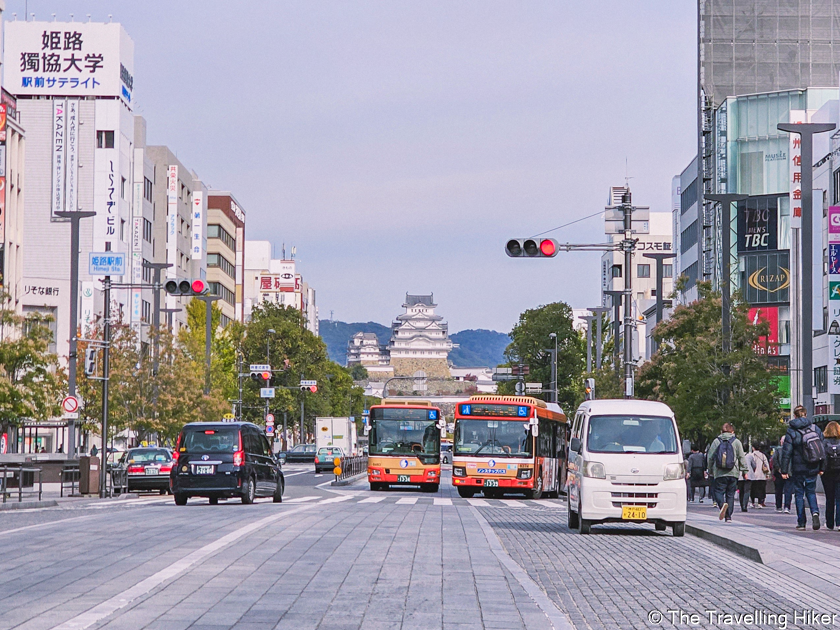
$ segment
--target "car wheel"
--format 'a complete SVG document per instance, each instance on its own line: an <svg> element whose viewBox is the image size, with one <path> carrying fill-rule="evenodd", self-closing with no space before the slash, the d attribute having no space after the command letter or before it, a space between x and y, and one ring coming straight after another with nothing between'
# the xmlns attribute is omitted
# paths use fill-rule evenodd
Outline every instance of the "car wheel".
<svg viewBox="0 0 840 630"><path fill-rule="evenodd" d="M283 499L282 500L282 496L284 491L284 483L282 479L278 479L277 485L273 497L273 503L281 503Z"/></svg>
<svg viewBox="0 0 840 630"><path fill-rule="evenodd" d="M685 534L685 522L677 522L672 525L673 536L678 537L683 537Z"/></svg>
<svg viewBox="0 0 840 630"><path fill-rule="evenodd" d="M167 490L165 489L160 489L159 492L160 495L165 495L167 494Z"/></svg>
<svg viewBox="0 0 840 630"><path fill-rule="evenodd" d="M241 500L243 504L253 504L255 499L255 482L253 477L249 477L243 485L242 492Z"/></svg>
<svg viewBox="0 0 840 630"><path fill-rule="evenodd" d="M660 522L656 522L655 525L655 530L658 531L665 531L667 527L665 523Z"/></svg>
<svg viewBox="0 0 840 630"><path fill-rule="evenodd" d="M578 513L573 511L571 507L570 498L567 502L567 524L570 529L577 529L579 526L579 518Z"/></svg>
<svg viewBox="0 0 840 630"><path fill-rule="evenodd" d="M471 498L475 495L475 490L470 488L458 487L458 493L460 497L465 498Z"/></svg>
<svg viewBox="0 0 840 630"><path fill-rule="evenodd" d="M579 530L580 534L590 534L591 532L592 521L587 519L579 518Z"/></svg>
<svg viewBox="0 0 840 630"><path fill-rule="evenodd" d="M212 505L218 505L219 500L218 497L209 497L209 504Z"/></svg>
<svg viewBox="0 0 840 630"><path fill-rule="evenodd" d="M175 493L174 498L175 504L179 506L183 506L187 504L188 498L186 494L179 493Z"/></svg>

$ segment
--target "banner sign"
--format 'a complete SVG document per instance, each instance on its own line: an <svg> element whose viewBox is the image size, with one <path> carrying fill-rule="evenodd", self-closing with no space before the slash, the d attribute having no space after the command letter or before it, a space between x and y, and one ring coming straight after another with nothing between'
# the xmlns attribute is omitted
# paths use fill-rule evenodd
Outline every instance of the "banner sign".
<svg viewBox="0 0 840 630"><path fill-rule="evenodd" d="M65 145L66 149L65 164L66 172L65 176L66 184L66 211L78 211L78 143L79 121L79 99L66 99L66 140Z"/></svg>
<svg viewBox="0 0 840 630"><path fill-rule="evenodd" d="M757 196L738 202L737 224L738 248L739 253L758 251L776 250L778 246L778 196Z"/></svg>
<svg viewBox="0 0 840 630"><path fill-rule="evenodd" d="M779 250L742 255L744 272L741 285L743 289L746 302L752 305L773 304L787 304L789 300L791 276L788 250Z"/></svg>
<svg viewBox="0 0 840 630"><path fill-rule="evenodd" d="M169 165L167 174L167 262L173 265L166 270L166 276L169 278L176 278L178 266L177 253L178 221L178 165Z"/></svg>
<svg viewBox="0 0 840 630"><path fill-rule="evenodd" d="M749 310L749 319L753 325L766 324L769 328L769 334L760 336L753 346L754 353L763 356L779 356L779 308L775 306L771 307L754 307Z"/></svg>
<svg viewBox="0 0 840 630"><path fill-rule="evenodd" d="M53 217L56 212L64 211L64 177L65 169L64 165L65 151L66 112L64 99L54 99L53 103L52 155L52 175L51 204Z"/></svg>
<svg viewBox="0 0 840 630"><path fill-rule="evenodd" d="M192 207L191 211L192 215L191 234L192 232L191 253L191 258L197 261L201 261L203 257L203 215L204 195L203 191L199 190L193 193L192 197Z"/></svg>
<svg viewBox="0 0 840 630"><path fill-rule="evenodd" d="M828 211L828 241L831 243L836 243L840 242L840 206L829 206Z"/></svg>
<svg viewBox="0 0 840 630"><path fill-rule="evenodd" d="M789 133L789 172L790 180L789 180L791 219L791 227L797 229L801 228L802 222L801 181L801 138L800 134L794 133ZM791 110L789 113L790 116L789 123L807 123L807 113L803 110Z"/></svg>

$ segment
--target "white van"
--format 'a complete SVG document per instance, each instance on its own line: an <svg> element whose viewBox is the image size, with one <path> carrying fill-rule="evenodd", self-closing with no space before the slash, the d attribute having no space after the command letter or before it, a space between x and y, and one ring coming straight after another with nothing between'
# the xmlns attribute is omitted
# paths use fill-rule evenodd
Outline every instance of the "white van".
<svg viewBox="0 0 840 630"><path fill-rule="evenodd" d="M623 400L587 400L578 409L572 426L568 462L568 526L588 535L593 524L607 522L653 522L658 531L671 525L674 536L684 536L686 515L686 491L685 468L681 442L672 410L666 405L657 401Z"/></svg>

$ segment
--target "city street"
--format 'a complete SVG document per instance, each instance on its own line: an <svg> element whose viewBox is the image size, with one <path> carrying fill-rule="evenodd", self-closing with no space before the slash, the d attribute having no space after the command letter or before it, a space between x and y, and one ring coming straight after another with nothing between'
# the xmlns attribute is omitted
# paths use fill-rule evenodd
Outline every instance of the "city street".
<svg viewBox="0 0 840 630"><path fill-rule="evenodd" d="M787 627L818 627L793 621L796 611L838 612L838 605L817 592L788 583L783 575L692 536L676 538L641 525L602 526L586 537L567 529L563 500L463 499L453 492L447 475L437 496L413 491L369 492L366 482L330 489L331 475L314 475L311 465L288 465L287 494L282 505L264 499L250 507L233 500L210 506L202 499L177 508L171 498L154 495L131 499L66 503L57 508L0 512L0 541L3 551L0 597L0 628L250 629L289 628L629 628L672 627L673 614L700 615L698 624L675 617L676 627L728 627L721 615L752 612L787 615ZM785 627L780 623L767 623L760 627Z"/></svg>

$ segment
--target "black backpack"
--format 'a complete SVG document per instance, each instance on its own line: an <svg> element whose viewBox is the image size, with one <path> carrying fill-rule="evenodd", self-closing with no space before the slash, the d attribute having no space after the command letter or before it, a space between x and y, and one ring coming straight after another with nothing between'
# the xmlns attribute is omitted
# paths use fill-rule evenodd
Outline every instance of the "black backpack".
<svg viewBox="0 0 840 630"><path fill-rule="evenodd" d="M730 440L721 438L714 457L715 467L719 470L727 471L733 469L735 465L735 451Z"/></svg>
<svg viewBox="0 0 840 630"><path fill-rule="evenodd" d="M826 452L821 433L812 425L803 431L800 431L802 442L802 454L805 461L810 464L815 465L826 459Z"/></svg>
<svg viewBox="0 0 840 630"><path fill-rule="evenodd" d="M827 470L840 470L840 441L835 440L830 442L826 441L824 444L827 461Z"/></svg>

